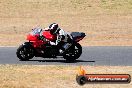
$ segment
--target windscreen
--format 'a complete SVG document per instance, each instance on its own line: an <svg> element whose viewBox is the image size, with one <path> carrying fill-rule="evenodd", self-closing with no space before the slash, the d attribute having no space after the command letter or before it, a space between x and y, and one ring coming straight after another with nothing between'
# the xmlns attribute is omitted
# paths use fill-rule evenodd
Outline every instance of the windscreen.
<svg viewBox="0 0 132 88"><path fill-rule="evenodd" d="M29 33L33 35L39 34L38 35L41 33L42 29L40 28L35 28L31 30L33 31Z"/></svg>

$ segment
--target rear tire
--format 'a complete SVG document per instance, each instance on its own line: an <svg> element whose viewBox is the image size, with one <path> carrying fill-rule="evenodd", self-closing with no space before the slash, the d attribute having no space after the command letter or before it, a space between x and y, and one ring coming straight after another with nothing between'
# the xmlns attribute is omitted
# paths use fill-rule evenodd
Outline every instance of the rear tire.
<svg viewBox="0 0 132 88"><path fill-rule="evenodd" d="M63 56L65 60L66 58L66 62L73 62L81 56L82 52L82 48L80 44L78 43L76 43L72 45L69 50L68 49L64 55Z"/></svg>
<svg viewBox="0 0 132 88"><path fill-rule="evenodd" d="M22 61L28 61L28 60L33 58L34 56L34 50L31 46L21 45L17 50L16 54L18 58Z"/></svg>

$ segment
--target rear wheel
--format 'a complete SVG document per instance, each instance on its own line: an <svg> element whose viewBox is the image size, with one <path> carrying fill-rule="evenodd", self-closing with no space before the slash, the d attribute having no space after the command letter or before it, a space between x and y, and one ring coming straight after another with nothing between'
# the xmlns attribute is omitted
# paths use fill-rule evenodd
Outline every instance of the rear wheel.
<svg viewBox="0 0 132 88"><path fill-rule="evenodd" d="M34 56L34 51L32 47L24 45L21 45L17 50L17 52L16 53L18 58L23 61L26 61L33 58Z"/></svg>
<svg viewBox="0 0 132 88"><path fill-rule="evenodd" d="M68 49L64 55L63 54L64 60L65 58L67 62L73 62L81 56L82 52L82 48L80 44L78 43L76 43L72 45L69 49L69 51Z"/></svg>

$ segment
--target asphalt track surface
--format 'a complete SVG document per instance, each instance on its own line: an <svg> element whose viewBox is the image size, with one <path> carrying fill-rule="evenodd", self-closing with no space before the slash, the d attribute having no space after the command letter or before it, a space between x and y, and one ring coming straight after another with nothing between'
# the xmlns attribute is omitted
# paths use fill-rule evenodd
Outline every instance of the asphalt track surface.
<svg viewBox="0 0 132 88"><path fill-rule="evenodd" d="M66 63L64 59L63 58L51 59L47 58L35 57L29 61L18 61L20 60L16 57L16 53L17 47L0 47L0 64L21 64L30 65L28 64L33 65L81 65L102 66L132 66L132 47L130 46L113 46L107 47L103 46L103 47L98 46L94 47L88 46L90 47L83 47L83 52L81 56L76 62L72 63Z"/></svg>

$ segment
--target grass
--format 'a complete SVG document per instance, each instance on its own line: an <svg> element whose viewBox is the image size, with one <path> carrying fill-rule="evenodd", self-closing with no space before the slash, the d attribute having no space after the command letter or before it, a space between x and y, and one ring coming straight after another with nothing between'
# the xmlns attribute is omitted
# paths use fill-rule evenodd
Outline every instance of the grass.
<svg viewBox="0 0 132 88"><path fill-rule="evenodd" d="M9 65L0 65L0 87L3 88L52 88L66 88L64 87L73 88L80 88L80 86L76 83L75 78L78 71L79 66L63 66L45 65ZM132 75L132 67L130 66L94 66L84 66L86 72L92 74L92 73L97 74L107 73L112 74L128 74ZM105 84L105 87L106 88L122 88L126 87L127 88L131 88L132 86L131 82L130 84L111 84ZM89 88L87 87L94 88L102 88L104 85L104 84L87 84L82 87L84 88Z"/></svg>
<svg viewBox="0 0 132 88"><path fill-rule="evenodd" d="M132 12L132 1L130 0L21 0L23 1L17 0L1 0L0 3L0 32L1 30L0 37L0 45L3 46L17 46L24 41L25 41L25 37L26 35L32 28L37 27L45 28L46 27L51 23L55 22L59 24L61 28L65 30L70 32L74 31L85 32L87 36L86 36L84 40L80 42L83 46L131 46L132 44L132 32L131 30L132 26L131 22L132 18L131 16Z"/></svg>

